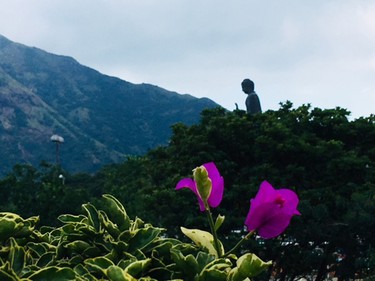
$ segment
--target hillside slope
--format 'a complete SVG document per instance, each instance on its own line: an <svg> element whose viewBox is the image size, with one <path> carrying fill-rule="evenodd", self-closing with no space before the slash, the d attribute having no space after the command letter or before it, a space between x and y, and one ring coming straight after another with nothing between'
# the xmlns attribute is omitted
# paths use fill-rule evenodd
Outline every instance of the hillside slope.
<svg viewBox="0 0 375 281"><path fill-rule="evenodd" d="M62 167L70 171L93 171L105 164L121 161L125 155L143 154L149 149L167 142L170 136L170 126L178 122L189 124L197 122L201 111L206 108L217 107L216 103L206 98L199 99L189 95L182 95L148 84L133 84L117 78L104 75L95 70L80 64L70 57L51 54L42 50L13 42L0 35L0 175L17 163L25 163L37 164L42 160L55 162L55 144L49 140L53 134L61 135L66 140L60 147L60 155Z"/></svg>

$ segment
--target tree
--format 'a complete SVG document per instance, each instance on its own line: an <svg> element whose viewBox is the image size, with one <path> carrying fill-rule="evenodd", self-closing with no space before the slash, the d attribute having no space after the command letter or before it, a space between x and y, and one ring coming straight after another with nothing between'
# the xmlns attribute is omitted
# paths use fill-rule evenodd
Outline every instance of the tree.
<svg viewBox="0 0 375 281"><path fill-rule="evenodd" d="M371 145L375 140L374 116L348 121L349 112L341 108L323 110L305 105L295 108L288 101L277 110L251 116L240 110L229 112L221 108L204 111L200 124L189 126L178 124L173 127L173 134L169 145L149 152L141 162L136 163L137 169L147 174L147 184L143 183L136 185L136 193L129 187L135 183L133 177L125 176L126 182L121 191L123 198L136 194L131 201L137 202L138 207L149 211L153 222L173 230L173 235L178 234L178 226L193 224L197 227L203 227L197 219L198 207L189 192L173 193L173 188L180 178L190 176L192 169L206 162L214 161L224 177L226 189L224 199L221 205L216 211L227 216L226 228L221 229L221 235L229 237L241 235L244 220L249 208L249 199L253 197L262 180L268 180L275 186L292 188L297 191L301 200L300 209L302 216L294 220L291 226L282 237L276 240L262 242L256 246L261 256L271 254L278 267L283 269L280 279L296 276L301 276L316 271L320 280L325 276L327 267L333 260L333 253L339 248L344 248L355 261L358 273L364 267L358 263L370 263L364 256L374 241L368 234L374 225L369 221L362 227L356 222L370 219L366 215L372 213L371 204L363 205L364 199L358 194L372 194L374 179L374 150ZM126 161L120 170L130 168ZM143 178L141 173L136 177L138 182Z"/></svg>
<svg viewBox="0 0 375 281"><path fill-rule="evenodd" d="M63 210L71 200L77 208L78 202L95 201L102 193L111 193L121 201L132 216L147 217L151 224L167 228L169 236L180 237L180 226L203 229L208 227L200 213L196 198L188 191L174 191L175 184L182 178L191 176L193 168L207 162L214 161L225 181L225 194L221 205L213 211L226 216L226 222L220 230L219 235L226 238L229 246L247 231L242 228L250 205L249 199L253 198L263 180L267 180L274 186L294 189L300 197L299 210L303 216L295 217L286 232L276 240L258 240L247 247L252 247L260 257L275 260L273 271L280 280L309 276L314 272L317 280L321 280L327 275L327 267L334 262L334 253L342 248L352 260L353 269L361 278L375 273L374 264L375 224L373 219L375 208L375 116L363 117L351 121L347 110L341 108L329 109L311 108L310 104L294 108L291 102L285 102L277 111L270 110L261 114L249 115L240 110L230 111L220 108L202 111L200 123L191 126L177 124L172 127L173 134L168 145L153 149L143 156L128 158L124 163L105 167L93 176L85 175L69 175L63 190L49 168L40 171L30 166L16 166L12 173L0 182L0 191L3 199L2 206L11 210L19 208L26 212L25 206L36 205L44 214L43 204L54 204L58 210ZM40 196L52 193L58 193L60 201ZM30 187L38 192L30 193ZM72 194L78 194L78 198L72 198ZM35 204L37 194L40 202Z"/></svg>
<svg viewBox="0 0 375 281"><path fill-rule="evenodd" d="M42 224L56 224L56 218L59 214L66 213L76 213L80 211L81 205L85 201L95 196L90 194L90 176L81 174L71 176L57 166L42 162L38 168L32 166L28 164L19 164L14 166L12 171L4 179L0 180L0 210L9 212L13 212L25 217L36 216L40 216L40 220ZM59 175L69 179L67 182Z"/></svg>

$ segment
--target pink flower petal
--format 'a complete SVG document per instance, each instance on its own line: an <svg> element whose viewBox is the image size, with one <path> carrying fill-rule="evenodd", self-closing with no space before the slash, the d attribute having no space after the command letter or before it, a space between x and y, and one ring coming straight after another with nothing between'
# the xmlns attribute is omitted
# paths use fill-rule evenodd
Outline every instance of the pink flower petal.
<svg viewBox="0 0 375 281"><path fill-rule="evenodd" d="M198 194L197 191L196 185L194 180L190 178L183 178L185 179L181 179L177 184L175 189L178 190L182 188L188 188L194 192L196 194Z"/></svg>
<svg viewBox="0 0 375 281"><path fill-rule="evenodd" d="M275 190L268 182L263 181L255 198L250 201L251 206L245 222L249 232L250 231L256 230L260 236L266 239L272 238L278 236L286 229L290 222L293 215L298 215L300 214L297 208L299 201L298 197L293 190L285 189Z"/></svg>
<svg viewBox="0 0 375 281"><path fill-rule="evenodd" d="M207 171L209 177L212 183L212 189L209 197L207 201L210 207L217 207L221 203L224 191L224 181L219 172L214 162L204 163L203 165ZM184 178L178 182L175 189L178 190L182 188L188 188L193 191L196 195L198 200L201 211L205 211L205 207L203 202L198 193L197 190L196 184L194 180L190 178Z"/></svg>
<svg viewBox="0 0 375 281"><path fill-rule="evenodd" d="M258 229L258 234L265 239L268 239L276 237L280 235L288 226L290 224L291 218L292 217L287 214L283 213L279 213L270 219L269 223Z"/></svg>
<svg viewBox="0 0 375 281"><path fill-rule="evenodd" d="M284 209L290 213L291 214L300 215L300 213L297 209L297 207L299 203L299 199L297 195L294 191L287 189L282 189L278 190L279 194L285 199Z"/></svg>
<svg viewBox="0 0 375 281"><path fill-rule="evenodd" d="M208 199L208 202L209 206L214 207L218 207L221 202L223 197L224 187L224 180L221 176L216 166L213 162L203 164L203 166L207 169L208 175L211 180L212 184L212 188L211 193Z"/></svg>
<svg viewBox="0 0 375 281"><path fill-rule="evenodd" d="M202 200L199 196L197 191L196 184L194 180L190 178L183 178L185 179L181 179L177 184L175 189L178 190L184 188L188 188L192 191L197 195L198 202L200 207L200 210L204 212L205 208L204 204Z"/></svg>

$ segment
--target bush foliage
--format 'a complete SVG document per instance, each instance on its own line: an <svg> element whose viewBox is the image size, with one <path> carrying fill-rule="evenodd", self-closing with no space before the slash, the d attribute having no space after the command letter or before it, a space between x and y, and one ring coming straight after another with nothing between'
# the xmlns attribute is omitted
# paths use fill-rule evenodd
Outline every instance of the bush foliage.
<svg viewBox="0 0 375 281"><path fill-rule="evenodd" d="M82 205L84 213L77 215L66 214L59 216L59 220L64 224L60 227L43 227L38 230L34 229L39 217L24 219L14 213L0 213L0 277L2 281L35 281L54 280L62 281L66 280L91 281L108 280L112 281L159 280L232 281L248 280L262 272L270 264L261 262L255 255L248 253L238 258L233 255L224 259L210 253L209 244L197 244L185 243L173 238L162 237L164 230L143 221L139 218L130 219L123 206L115 197L103 194L104 202L102 206L105 210L101 210L89 203ZM203 237L199 230L182 229L195 240Z"/></svg>

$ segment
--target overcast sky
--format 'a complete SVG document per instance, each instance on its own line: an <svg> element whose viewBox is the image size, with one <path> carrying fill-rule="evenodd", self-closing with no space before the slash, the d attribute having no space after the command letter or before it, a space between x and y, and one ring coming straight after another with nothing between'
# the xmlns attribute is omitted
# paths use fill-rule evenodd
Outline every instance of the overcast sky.
<svg viewBox="0 0 375 281"><path fill-rule="evenodd" d="M245 77L253 80L264 110L279 108L279 103L290 99L296 107L310 102L313 107L330 108L340 106L352 112L352 117L368 116L375 112L375 0L315 0L311 1L291 0L271 0L265 1L239 0L34 0L0 0L0 34L13 41L40 48L49 52L73 57L82 64L133 83L150 83L181 94L187 93L197 97L208 97L228 109L233 110L236 102L244 110L246 96L241 90L241 82Z"/></svg>

